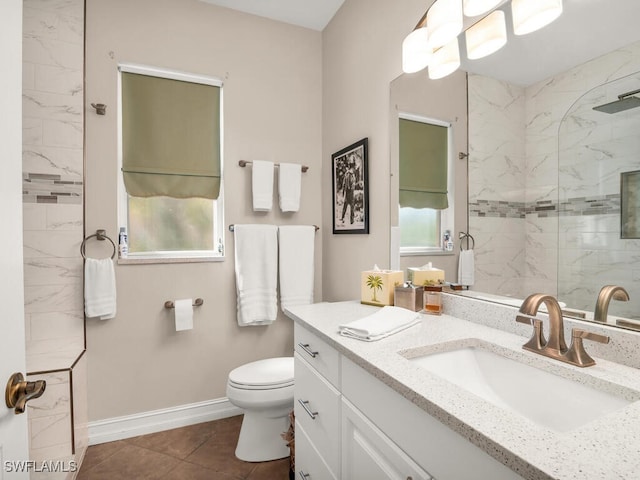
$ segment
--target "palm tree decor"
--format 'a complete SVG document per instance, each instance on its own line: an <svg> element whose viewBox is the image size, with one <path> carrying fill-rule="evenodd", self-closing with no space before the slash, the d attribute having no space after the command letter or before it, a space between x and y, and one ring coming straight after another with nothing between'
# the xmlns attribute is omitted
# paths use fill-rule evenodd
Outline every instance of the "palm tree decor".
<svg viewBox="0 0 640 480"><path fill-rule="evenodd" d="M367 279L366 284L369 288L373 290L373 295L372 302L379 303L376 296L376 290L382 290L383 285L383 281L381 277L377 275L368 275Z"/></svg>

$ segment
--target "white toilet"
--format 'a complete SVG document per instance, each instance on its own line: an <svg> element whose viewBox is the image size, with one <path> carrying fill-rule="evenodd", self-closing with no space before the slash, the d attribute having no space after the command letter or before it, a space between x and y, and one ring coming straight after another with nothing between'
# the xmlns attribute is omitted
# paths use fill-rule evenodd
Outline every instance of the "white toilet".
<svg viewBox="0 0 640 480"><path fill-rule="evenodd" d="M250 462L258 462L274 460L289 456L289 448L280 435L289 429L289 414L293 409L294 387L294 357L278 357L252 362L236 368L229 373L226 394L232 404L244 410L244 416L235 453L238 459Z"/></svg>

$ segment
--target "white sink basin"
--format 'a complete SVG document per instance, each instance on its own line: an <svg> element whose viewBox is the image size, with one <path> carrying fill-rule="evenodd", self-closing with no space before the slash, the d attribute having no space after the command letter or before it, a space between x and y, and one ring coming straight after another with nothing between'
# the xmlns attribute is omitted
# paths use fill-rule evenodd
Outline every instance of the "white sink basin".
<svg viewBox="0 0 640 480"><path fill-rule="evenodd" d="M581 426L603 415L625 406L638 399L638 393L629 390L625 396L633 398L629 400L517 361L489 350L491 345L480 341L477 346L463 347L443 352L414 357L406 352L402 352L411 362L452 383L500 407L518 414L542 426L561 432L565 432Z"/></svg>

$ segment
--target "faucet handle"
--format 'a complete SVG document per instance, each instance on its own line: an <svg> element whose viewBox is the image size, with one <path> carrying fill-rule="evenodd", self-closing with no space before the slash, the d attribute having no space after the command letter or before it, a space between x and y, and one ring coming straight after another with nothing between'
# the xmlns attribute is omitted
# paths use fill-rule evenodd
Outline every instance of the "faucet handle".
<svg viewBox="0 0 640 480"><path fill-rule="evenodd" d="M608 336L586 331L575 327L572 331L572 342L570 347L564 356L567 362L580 367L586 367L595 365L595 360L584 350L583 339L590 340L605 344L609 343L610 337Z"/></svg>
<svg viewBox="0 0 640 480"><path fill-rule="evenodd" d="M572 329L572 336L574 339L577 338L585 339L598 342L599 343L608 344L610 340L610 336L595 333L576 328Z"/></svg>

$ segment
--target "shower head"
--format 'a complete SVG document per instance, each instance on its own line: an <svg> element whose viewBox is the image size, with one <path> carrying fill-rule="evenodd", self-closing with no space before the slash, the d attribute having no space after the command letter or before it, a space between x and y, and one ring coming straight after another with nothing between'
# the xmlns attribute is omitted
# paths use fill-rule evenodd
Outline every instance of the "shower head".
<svg viewBox="0 0 640 480"><path fill-rule="evenodd" d="M640 92L640 90L636 90L618 96L618 100L605 104L594 107L592 108L595 110L610 114L612 114L627 110L638 107L640 107L640 98L632 96Z"/></svg>

